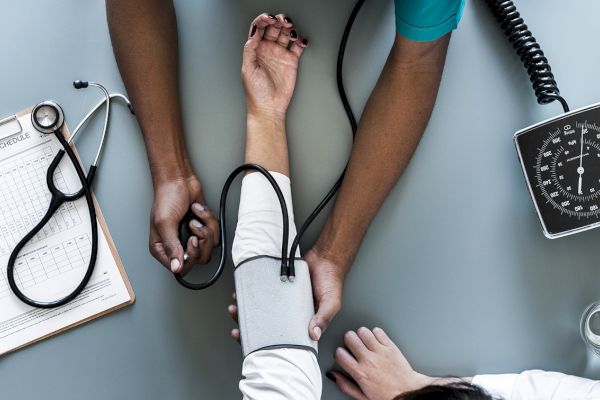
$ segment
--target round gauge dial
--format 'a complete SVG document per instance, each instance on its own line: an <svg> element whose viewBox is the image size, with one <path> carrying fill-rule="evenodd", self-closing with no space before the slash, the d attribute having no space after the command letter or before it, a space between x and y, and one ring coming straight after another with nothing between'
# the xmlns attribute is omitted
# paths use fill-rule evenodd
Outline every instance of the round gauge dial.
<svg viewBox="0 0 600 400"><path fill-rule="evenodd" d="M547 138L539 149L535 167L536 171L537 185L548 202L563 213L575 217L586 217L597 216L600 212L600 127L593 123L591 124L586 121L575 121L575 124L567 124L554 130Z"/></svg>
<svg viewBox="0 0 600 400"><path fill-rule="evenodd" d="M569 112L519 131L515 134L514 139L522 169L544 233L549 238L556 238L595 228L600 226L600 104L597 104Z"/></svg>

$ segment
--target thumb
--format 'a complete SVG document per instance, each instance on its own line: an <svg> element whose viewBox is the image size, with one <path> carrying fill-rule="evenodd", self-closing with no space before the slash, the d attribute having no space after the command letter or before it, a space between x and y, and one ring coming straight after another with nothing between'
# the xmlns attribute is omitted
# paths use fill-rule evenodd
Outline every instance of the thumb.
<svg viewBox="0 0 600 400"><path fill-rule="evenodd" d="M309 323L309 336L314 340L318 341L323 333L327 328L332 320L339 311L341 307L341 299L334 295L330 294L324 296L318 300L317 311Z"/></svg>
<svg viewBox="0 0 600 400"><path fill-rule="evenodd" d="M183 266L183 257L184 251L179 239L178 232L178 221L167 221L157 224L157 230L162 242L165 253L169 261L171 270L174 273L179 273Z"/></svg>

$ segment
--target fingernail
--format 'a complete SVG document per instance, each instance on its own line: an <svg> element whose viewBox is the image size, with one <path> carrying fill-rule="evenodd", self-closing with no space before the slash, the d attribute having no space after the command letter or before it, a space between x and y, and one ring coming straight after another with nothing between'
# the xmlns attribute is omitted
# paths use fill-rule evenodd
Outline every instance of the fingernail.
<svg viewBox="0 0 600 400"><path fill-rule="evenodd" d="M192 206L193 210L200 212L204 211L204 207L199 203L194 203ZM251 35L251 37L253 36L256 30L256 25L254 25L253 32Z"/></svg>
<svg viewBox="0 0 600 400"><path fill-rule="evenodd" d="M180 268L181 265L179 260L177 258L173 258L175 259L172 259L170 264L171 270L174 274L175 273L179 272Z"/></svg>
<svg viewBox="0 0 600 400"><path fill-rule="evenodd" d="M273 19L277 18L273 15L271 14L270 14L268 14L268 18Z"/></svg>
<svg viewBox="0 0 600 400"><path fill-rule="evenodd" d="M291 30L293 31L290 31L290 37L294 39L297 39L298 35L296 31L295 30Z"/></svg>
<svg viewBox="0 0 600 400"><path fill-rule="evenodd" d="M334 374L330 371L326 373L326 377L331 380L331 381L336 382L336 378Z"/></svg>
<svg viewBox="0 0 600 400"><path fill-rule="evenodd" d="M308 39L304 38L303 40L302 38L302 44L306 46L308 46Z"/></svg>
<svg viewBox="0 0 600 400"><path fill-rule="evenodd" d="M316 340L319 340L322 334L322 331L320 327L316 326L313 329L314 335L315 333Z"/></svg>
<svg viewBox="0 0 600 400"><path fill-rule="evenodd" d="M257 25L255 24L253 24L252 29L250 35L251 39L255 34L257 29Z"/></svg>
<svg viewBox="0 0 600 400"><path fill-rule="evenodd" d="M198 247L198 238L194 236L191 241L192 242L192 246L194 247Z"/></svg>
<svg viewBox="0 0 600 400"><path fill-rule="evenodd" d="M199 222L200 221L194 219L194 220L191 221L191 225L195 228L199 228L198 229L203 227L203 224Z"/></svg>
<svg viewBox="0 0 600 400"><path fill-rule="evenodd" d="M284 20L284 22L289 23L293 23L292 19L288 17L285 17Z"/></svg>

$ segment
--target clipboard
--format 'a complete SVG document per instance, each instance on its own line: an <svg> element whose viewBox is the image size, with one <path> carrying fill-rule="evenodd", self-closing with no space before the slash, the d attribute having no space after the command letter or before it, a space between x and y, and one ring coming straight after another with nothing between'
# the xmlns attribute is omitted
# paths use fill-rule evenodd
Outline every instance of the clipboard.
<svg viewBox="0 0 600 400"><path fill-rule="evenodd" d="M94 204L96 208L97 220L99 228L99 240L104 241L100 244L105 244L109 251L104 253L114 264L107 267L111 269L111 279L115 280L114 285L119 291L119 300L110 304L105 308L88 306L92 302L70 308L70 304L49 311L43 310L49 314L54 310L58 313L63 308L62 315L55 318L63 318L65 324L55 324L56 328L36 335L29 332L30 337L12 348L2 348L2 321L0 321L0 356L23 348L103 316L134 303L135 299L135 294L127 275L125 269L96 198L92 192ZM9 117L0 120L0 155L2 151L2 143L16 142L19 135L24 135L26 122L31 119L32 107L19 112ZM90 309L84 311L80 318L67 318L61 317L77 309L77 313L82 312L81 307L86 307ZM64 137L68 139L70 135L66 122L61 129ZM72 147L81 165L81 160L74 145ZM6 263L2 263L0 266L6 274ZM26 312L39 312L45 316L40 310L33 309ZM83 293L71 302L75 304ZM0 292L0 307L2 307L2 297ZM0 270L0 279L5 278ZM44 322L55 317L49 317ZM93 283L91 279L88 287ZM2 166L0 162L0 175ZM37 329L33 327L24 329ZM89 214L84 216L89 219ZM54 135L50 136L55 139Z"/></svg>

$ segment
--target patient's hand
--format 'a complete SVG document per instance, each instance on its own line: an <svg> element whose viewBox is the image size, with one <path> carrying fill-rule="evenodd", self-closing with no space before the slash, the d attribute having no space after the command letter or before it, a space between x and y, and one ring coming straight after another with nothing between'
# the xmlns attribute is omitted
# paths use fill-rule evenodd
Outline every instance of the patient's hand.
<svg viewBox="0 0 600 400"><path fill-rule="evenodd" d="M247 105L249 114L271 117L280 119L284 117L290 102L295 87L299 58L309 42L298 34L291 19L284 14L274 16L264 12L253 20L249 30L249 37L244 47L242 71L242 77L246 93Z"/></svg>
<svg viewBox="0 0 600 400"><path fill-rule="evenodd" d="M352 378L354 382L338 371L329 371L326 376L334 381L343 393L356 400L389 400L403 393L419 389L434 382L434 378L428 377L415 371L398 348L382 329L376 328L372 330L362 327L355 332L351 330L345 334L344 341L345 347L338 347L335 352L335 361Z"/></svg>

